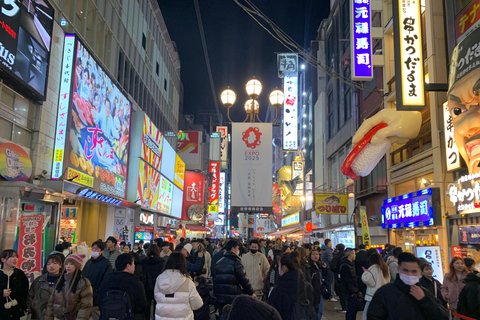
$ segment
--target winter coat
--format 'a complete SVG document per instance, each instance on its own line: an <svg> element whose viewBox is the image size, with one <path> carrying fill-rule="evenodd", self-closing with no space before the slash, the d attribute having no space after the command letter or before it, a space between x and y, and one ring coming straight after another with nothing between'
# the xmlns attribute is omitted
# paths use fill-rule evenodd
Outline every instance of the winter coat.
<svg viewBox="0 0 480 320"><path fill-rule="evenodd" d="M464 275L462 279L457 279L459 280L455 281L450 280L450 272L445 274L443 286L442 284L441 288L441 292L444 300L448 302L450 308L456 310L460 293L465 286L465 279L466 275Z"/></svg>
<svg viewBox="0 0 480 320"><path fill-rule="evenodd" d="M99 306L98 290L103 281L106 274L112 272L112 269L108 259L101 255L96 259L90 258L83 269L83 276L89 280L92 286L93 290L93 306Z"/></svg>
<svg viewBox="0 0 480 320"><path fill-rule="evenodd" d="M311 281L313 288L313 303L316 308L319 306L321 299L321 286L327 276L327 269L321 267L321 263L319 261L317 264L311 261L310 263L311 267L310 271L311 275Z"/></svg>
<svg viewBox="0 0 480 320"><path fill-rule="evenodd" d="M300 317L293 315L294 310L298 312L301 311L293 308L296 300L298 305L304 306L306 311L310 302L308 300L304 288L304 283L303 278L299 271L291 270L284 274L280 277L277 284L273 289L268 299L268 304L274 307L281 315L282 319L287 320Z"/></svg>
<svg viewBox="0 0 480 320"><path fill-rule="evenodd" d="M264 286L264 280L268 272L270 265L265 255L260 252L253 254L250 252L245 254L241 259L246 275L250 282L254 291L262 290Z"/></svg>
<svg viewBox="0 0 480 320"><path fill-rule="evenodd" d="M343 250L339 250L336 255L333 256L333 258L330 263L330 267L333 272L337 275L339 274L341 263L342 258L345 256L345 251ZM322 260L323 262L323 259Z"/></svg>
<svg viewBox="0 0 480 320"><path fill-rule="evenodd" d="M205 262L203 268L201 270L205 272L201 274L201 276L208 277L208 276L210 273L211 268L212 258L209 252L207 251L205 252L204 253L204 258Z"/></svg>
<svg viewBox="0 0 480 320"><path fill-rule="evenodd" d="M213 275L214 279L214 295L217 299L217 303L221 305L232 304L235 297L243 293L250 295L254 293L252 287L248 278L246 277L240 257L235 253L231 251L225 251L223 258L218 261L215 267Z"/></svg>
<svg viewBox="0 0 480 320"><path fill-rule="evenodd" d="M365 249L361 249L356 253L356 257L354 262L357 276L361 277L364 271L363 271L362 267L366 269L370 268L370 263L367 255L367 251Z"/></svg>
<svg viewBox="0 0 480 320"><path fill-rule="evenodd" d="M368 320L402 320L406 319L413 320L448 320L449 316L447 310L440 305L440 304L430 292L424 288L422 288L425 294L424 299L418 300L410 294L410 286L403 283L403 281L397 276L396 280L392 283L388 283L378 289L375 293L370 303L367 316Z"/></svg>
<svg viewBox="0 0 480 320"><path fill-rule="evenodd" d="M145 290L149 299L153 299L153 295L157 278L162 272L165 264L165 259L160 257L154 256L153 257L147 258L142 261L142 265L144 274L144 284Z"/></svg>
<svg viewBox="0 0 480 320"><path fill-rule="evenodd" d="M333 258L333 249L327 245L323 245L321 248L321 260L326 263L327 263L327 267L330 267L330 264Z"/></svg>
<svg viewBox="0 0 480 320"><path fill-rule="evenodd" d="M187 271L191 274L197 273L197 274L201 272L204 265L204 258L197 257L194 264L190 263L190 261L186 260L187 267Z"/></svg>
<svg viewBox="0 0 480 320"><path fill-rule="evenodd" d="M132 312L136 315L143 314L146 310L148 308L147 301L143 284L132 274L122 271L118 271L107 274L99 289L98 293L101 298L99 306L101 310L101 308L108 291L117 290L125 292L129 295L130 301L132 308Z"/></svg>
<svg viewBox="0 0 480 320"><path fill-rule="evenodd" d="M115 262L117 258L121 253L118 246L115 245L114 249L111 251L107 249L104 251L102 255L106 258L107 258L110 263L112 270L116 271L115 270Z"/></svg>
<svg viewBox="0 0 480 320"><path fill-rule="evenodd" d="M355 271L355 267L353 262L344 257L340 268L340 279L342 290L342 292L348 295L359 294L358 278Z"/></svg>
<svg viewBox="0 0 480 320"><path fill-rule="evenodd" d="M210 295L211 288L208 284L204 283L203 284L199 284L196 288L197 291L202 299L203 303L202 307L196 310L194 310L194 319L197 320L210 320L210 316L209 303L210 305L213 299Z"/></svg>
<svg viewBox="0 0 480 320"><path fill-rule="evenodd" d="M213 255L211 263L211 267L210 274L213 276L216 264L219 260L223 258L224 253L227 252L224 250L222 250Z"/></svg>
<svg viewBox="0 0 480 320"><path fill-rule="evenodd" d="M22 270L15 268L9 278L1 269L0 272L0 292L2 293L0 296L0 319L3 320L13 319L17 320L19 317L24 316L27 305L27 298L29 286L29 282L26 276ZM3 295L3 290L7 288L7 283L9 280L9 288L12 290L10 296L12 299L16 299L18 303L16 306L13 306L9 309L5 309L3 305L7 302Z"/></svg>
<svg viewBox="0 0 480 320"><path fill-rule="evenodd" d="M92 287L89 280L79 273L78 275L79 279L74 293L70 290L73 274L64 274L65 281L60 291L54 290L49 301L45 315L45 320L53 320L54 318L63 319L64 314L71 314L76 315L76 320L89 320L93 305L93 294Z"/></svg>
<svg viewBox="0 0 480 320"><path fill-rule="evenodd" d="M389 268L391 280L389 281L394 282L397 276L398 272L398 259L393 256L389 256L386 262Z"/></svg>
<svg viewBox="0 0 480 320"><path fill-rule="evenodd" d="M365 300L367 301L371 301L376 291L381 287L386 284L390 282L390 275L384 278L383 272L381 268L378 264L374 264L366 271L361 275L361 279L366 286L367 286Z"/></svg>
<svg viewBox="0 0 480 320"><path fill-rule="evenodd" d="M29 310L31 311L32 315L31 320L43 320L50 297L55 287L50 287L48 280L48 272L36 278L32 284L28 293L27 304Z"/></svg>
<svg viewBox="0 0 480 320"><path fill-rule="evenodd" d="M467 275L465 280L466 284L460 294L458 303L457 308L457 313L476 319L480 319L480 277L473 273Z"/></svg>
<svg viewBox="0 0 480 320"><path fill-rule="evenodd" d="M202 298L196 290L195 285L191 279L186 277L177 270L167 269L157 278L154 295L156 301L155 320L173 320L178 319L193 320L194 318L193 310L199 309L203 304Z"/></svg>
<svg viewBox="0 0 480 320"><path fill-rule="evenodd" d="M431 292L440 302L446 309L447 307L447 303L443 298L442 294L441 293L441 288L442 284L437 280L432 278L432 280L430 280L424 276L423 275L419 282L421 286L425 288Z"/></svg>

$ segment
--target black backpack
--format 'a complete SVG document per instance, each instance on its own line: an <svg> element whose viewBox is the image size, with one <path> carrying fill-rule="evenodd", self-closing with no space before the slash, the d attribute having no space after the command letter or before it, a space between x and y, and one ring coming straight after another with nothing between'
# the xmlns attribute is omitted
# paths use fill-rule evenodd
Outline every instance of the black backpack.
<svg viewBox="0 0 480 320"><path fill-rule="evenodd" d="M100 320L134 320L134 315L132 311L132 304L129 296L126 291L118 290L108 290L103 300L101 309L101 313Z"/></svg>

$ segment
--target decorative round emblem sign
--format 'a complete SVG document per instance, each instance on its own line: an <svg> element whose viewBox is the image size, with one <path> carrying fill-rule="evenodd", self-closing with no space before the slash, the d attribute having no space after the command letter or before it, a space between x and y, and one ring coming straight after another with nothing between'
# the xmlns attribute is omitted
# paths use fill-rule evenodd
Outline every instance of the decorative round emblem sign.
<svg viewBox="0 0 480 320"><path fill-rule="evenodd" d="M15 144L11 143L5 143L0 145L0 173L6 180L11 181L27 181L30 177L32 173L32 163L30 158L27 152L21 147Z"/></svg>

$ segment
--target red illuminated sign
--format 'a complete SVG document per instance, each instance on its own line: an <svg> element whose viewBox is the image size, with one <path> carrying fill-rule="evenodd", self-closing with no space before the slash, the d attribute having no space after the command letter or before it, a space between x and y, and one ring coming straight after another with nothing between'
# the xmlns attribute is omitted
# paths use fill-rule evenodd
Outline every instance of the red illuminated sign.
<svg viewBox="0 0 480 320"><path fill-rule="evenodd" d="M28 278L31 284L35 278L41 274L42 239L43 219L43 214L38 215L24 216L20 219L18 250L19 259L18 264Z"/></svg>

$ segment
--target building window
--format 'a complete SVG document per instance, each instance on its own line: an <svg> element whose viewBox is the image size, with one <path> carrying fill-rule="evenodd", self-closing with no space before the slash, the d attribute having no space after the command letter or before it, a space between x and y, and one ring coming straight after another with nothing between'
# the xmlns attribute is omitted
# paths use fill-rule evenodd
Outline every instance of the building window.
<svg viewBox="0 0 480 320"><path fill-rule="evenodd" d="M346 177L340 173L340 169L346 157L350 152L352 148L350 142L349 142L338 150L334 155L329 158L329 168L330 172L329 179L329 189L333 191L337 191L342 190L346 187Z"/></svg>
<svg viewBox="0 0 480 320"><path fill-rule="evenodd" d="M167 79L164 79L164 90L167 90Z"/></svg>
<svg viewBox="0 0 480 320"><path fill-rule="evenodd" d="M346 123L351 117L352 113L351 101L352 103L351 91L349 86L346 87L346 88L344 104L344 119Z"/></svg>
<svg viewBox="0 0 480 320"><path fill-rule="evenodd" d="M334 135L335 131L334 130L334 114L333 97L333 93L331 90L328 95L328 107L327 105L328 111L328 138L331 139Z"/></svg>
<svg viewBox="0 0 480 320"><path fill-rule="evenodd" d="M156 66L156 74L159 75L159 64L157 61Z"/></svg>
<svg viewBox="0 0 480 320"><path fill-rule="evenodd" d="M142 46L145 51L146 48L146 37L144 33L142 35Z"/></svg>

